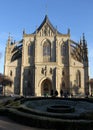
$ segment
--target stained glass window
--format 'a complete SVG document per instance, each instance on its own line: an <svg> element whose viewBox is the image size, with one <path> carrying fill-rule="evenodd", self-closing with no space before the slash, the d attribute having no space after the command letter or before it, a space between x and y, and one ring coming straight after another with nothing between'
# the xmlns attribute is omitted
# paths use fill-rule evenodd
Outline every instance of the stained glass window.
<svg viewBox="0 0 93 130"><path fill-rule="evenodd" d="M28 55L34 56L33 55L33 44L30 44L28 47Z"/></svg>
<svg viewBox="0 0 93 130"><path fill-rule="evenodd" d="M46 56L50 56L50 43L46 42L45 42L43 46L43 55Z"/></svg>
<svg viewBox="0 0 93 130"><path fill-rule="evenodd" d="M61 56L65 56L66 54L66 46L65 45L61 45Z"/></svg>
<svg viewBox="0 0 93 130"><path fill-rule="evenodd" d="M51 47L49 42L47 41L46 40L43 46L43 53L44 61L47 61L45 62L50 61L51 51Z"/></svg>

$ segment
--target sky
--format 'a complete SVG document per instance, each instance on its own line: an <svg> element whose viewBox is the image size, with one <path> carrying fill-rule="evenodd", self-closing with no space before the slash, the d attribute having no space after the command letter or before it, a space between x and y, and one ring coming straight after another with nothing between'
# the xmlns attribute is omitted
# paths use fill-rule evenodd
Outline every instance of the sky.
<svg viewBox="0 0 93 130"><path fill-rule="evenodd" d="M85 34L85 38L87 42L88 46L89 67L89 77L92 78L93 78L93 32L93 0L0 0L0 55L0 73L3 73L4 71L4 63L5 49L9 33L13 40L18 41L21 39L22 39L22 33L25 28L25 30L27 34L33 33L36 29L42 22L46 14L47 14L50 20L54 27L58 26L57 27L58 31L65 34L65 32L66 34L69 27L70 29L71 35L71 39L77 42L81 40L79 39L82 38L82 34L84 33Z"/></svg>

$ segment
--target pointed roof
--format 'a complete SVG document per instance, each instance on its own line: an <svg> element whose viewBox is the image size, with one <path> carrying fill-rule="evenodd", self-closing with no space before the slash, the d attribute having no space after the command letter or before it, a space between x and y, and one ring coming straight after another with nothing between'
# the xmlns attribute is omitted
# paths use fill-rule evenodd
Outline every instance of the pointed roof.
<svg viewBox="0 0 93 130"><path fill-rule="evenodd" d="M56 33L61 34L61 33L57 31L57 30L51 23L47 15L45 15L45 17L42 23L41 24L34 33L36 33L37 30L37 34L39 32L45 23L47 23L54 33Z"/></svg>

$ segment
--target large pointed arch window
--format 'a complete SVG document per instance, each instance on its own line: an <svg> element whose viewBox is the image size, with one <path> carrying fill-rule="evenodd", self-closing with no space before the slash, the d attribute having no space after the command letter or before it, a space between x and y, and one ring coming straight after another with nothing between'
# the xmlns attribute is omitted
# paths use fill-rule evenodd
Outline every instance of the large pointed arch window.
<svg viewBox="0 0 93 130"><path fill-rule="evenodd" d="M66 48L65 44L62 44L61 47L61 56L65 56L66 54Z"/></svg>
<svg viewBox="0 0 93 130"><path fill-rule="evenodd" d="M33 46L34 48L33 43L30 43L28 46L28 54L29 56L33 56L34 52L34 50Z"/></svg>
<svg viewBox="0 0 93 130"><path fill-rule="evenodd" d="M50 61L51 53L51 46L49 41L45 41L43 45L43 61L48 62Z"/></svg>
<svg viewBox="0 0 93 130"><path fill-rule="evenodd" d="M76 74L76 85L79 87L81 87L81 74L79 70L78 70Z"/></svg>
<svg viewBox="0 0 93 130"><path fill-rule="evenodd" d="M62 63L65 63L66 49L66 48L65 44L61 44L61 53Z"/></svg>

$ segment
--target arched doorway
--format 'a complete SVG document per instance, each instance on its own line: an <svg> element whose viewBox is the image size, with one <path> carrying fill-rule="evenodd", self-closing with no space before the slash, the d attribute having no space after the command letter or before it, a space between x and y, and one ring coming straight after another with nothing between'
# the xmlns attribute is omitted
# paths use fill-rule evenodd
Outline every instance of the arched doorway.
<svg viewBox="0 0 93 130"><path fill-rule="evenodd" d="M46 96L50 95L51 90L52 88L52 84L50 80L48 79L46 79L42 82L41 87L41 95Z"/></svg>

